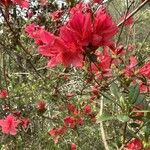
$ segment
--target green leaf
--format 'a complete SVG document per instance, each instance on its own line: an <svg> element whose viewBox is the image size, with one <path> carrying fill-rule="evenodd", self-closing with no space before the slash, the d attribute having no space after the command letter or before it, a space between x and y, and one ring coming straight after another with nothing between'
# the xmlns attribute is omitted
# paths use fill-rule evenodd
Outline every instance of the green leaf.
<svg viewBox="0 0 150 150"><path fill-rule="evenodd" d="M121 93L120 95L119 89L116 83L112 83L110 89L114 97L118 100L120 100L120 99Z"/></svg>
<svg viewBox="0 0 150 150"><path fill-rule="evenodd" d="M97 123L99 123L103 121L106 121L114 119L114 117L107 114L101 114L103 115L98 114L96 117Z"/></svg>
<svg viewBox="0 0 150 150"><path fill-rule="evenodd" d="M139 94L140 94L139 90L139 86L137 85L133 86L132 87L131 85L130 90L128 97L130 103L134 104L138 98Z"/></svg>
<svg viewBox="0 0 150 150"><path fill-rule="evenodd" d="M137 99L136 102L136 103L140 104L141 102L142 104L146 96L144 94L140 94Z"/></svg>
<svg viewBox="0 0 150 150"><path fill-rule="evenodd" d="M126 115L124 114L120 114L116 116L116 119L122 122L127 122L131 119Z"/></svg>

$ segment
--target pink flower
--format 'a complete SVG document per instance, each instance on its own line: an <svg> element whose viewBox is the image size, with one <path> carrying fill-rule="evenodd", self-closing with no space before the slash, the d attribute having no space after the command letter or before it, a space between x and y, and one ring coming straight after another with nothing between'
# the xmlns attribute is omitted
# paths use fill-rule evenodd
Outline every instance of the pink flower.
<svg viewBox="0 0 150 150"><path fill-rule="evenodd" d="M18 5L23 8L28 8L29 7L29 3L28 0L11 0L13 3Z"/></svg>
<svg viewBox="0 0 150 150"><path fill-rule="evenodd" d="M7 90L4 89L0 91L0 98L7 98L8 97L8 93Z"/></svg>
<svg viewBox="0 0 150 150"><path fill-rule="evenodd" d="M2 128L2 132L6 134L15 135L17 134L17 129L16 129L18 125L20 122L19 120L15 120L17 119L11 114L9 114L5 119L1 119L0 121L0 125Z"/></svg>
<svg viewBox="0 0 150 150"><path fill-rule="evenodd" d="M150 79L150 61L147 62L147 63L140 68L139 73L139 74L144 76Z"/></svg>
<svg viewBox="0 0 150 150"><path fill-rule="evenodd" d="M142 150L143 146L143 145L141 140L136 138L137 139L134 139L128 143L125 149L126 150Z"/></svg>
<svg viewBox="0 0 150 150"><path fill-rule="evenodd" d="M118 32L118 28L117 26L112 20L111 16L109 16L106 12L106 10L102 8L103 9L99 9L97 13L95 19L94 17L93 35L92 44L95 46L109 46L111 43L112 37Z"/></svg>

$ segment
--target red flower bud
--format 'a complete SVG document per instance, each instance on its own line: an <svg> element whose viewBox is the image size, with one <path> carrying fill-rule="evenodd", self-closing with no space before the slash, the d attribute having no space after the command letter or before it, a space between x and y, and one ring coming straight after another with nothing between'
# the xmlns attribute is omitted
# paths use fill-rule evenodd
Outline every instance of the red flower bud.
<svg viewBox="0 0 150 150"><path fill-rule="evenodd" d="M70 149L72 150L76 150L77 148L76 144L72 143L71 142Z"/></svg>
<svg viewBox="0 0 150 150"><path fill-rule="evenodd" d="M37 102L36 107L37 110L42 113L46 111L46 102L43 100L41 100Z"/></svg>

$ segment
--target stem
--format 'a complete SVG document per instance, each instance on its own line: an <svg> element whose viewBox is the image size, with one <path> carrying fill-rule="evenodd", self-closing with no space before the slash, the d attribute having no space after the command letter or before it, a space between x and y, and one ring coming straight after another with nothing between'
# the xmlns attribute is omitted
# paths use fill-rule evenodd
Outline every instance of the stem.
<svg viewBox="0 0 150 150"><path fill-rule="evenodd" d="M117 26L120 27L123 23L124 25L124 22L130 18L138 12L143 6L149 2L149 0L145 0L144 2L140 4L137 8L126 17L125 20L121 21Z"/></svg>
<svg viewBox="0 0 150 150"><path fill-rule="evenodd" d="M123 145L125 143L126 135L127 123L127 122L124 123L123 134Z"/></svg>
<svg viewBox="0 0 150 150"><path fill-rule="evenodd" d="M101 135L102 139L105 149L105 150L109 150L109 149L106 138L104 129L102 120L100 124ZM100 115L102 115L103 111L103 99L101 99L100 111Z"/></svg>

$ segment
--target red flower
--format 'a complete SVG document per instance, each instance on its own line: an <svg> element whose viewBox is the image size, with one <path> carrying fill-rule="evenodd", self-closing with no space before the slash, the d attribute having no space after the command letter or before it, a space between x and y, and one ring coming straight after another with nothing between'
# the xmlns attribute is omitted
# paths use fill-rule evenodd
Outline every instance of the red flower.
<svg viewBox="0 0 150 150"><path fill-rule="evenodd" d="M19 120L15 120L17 119L11 114L9 114L5 119L1 119L0 121L0 125L2 128L2 132L6 134L15 135L17 134L17 129L16 129L18 125L20 122Z"/></svg>
<svg viewBox="0 0 150 150"><path fill-rule="evenodd" d="M100 4L104 1L102 0L93 0L94 3L96 3Z"/></svg>
<svg viewBox="0 0 150 150"><path fill-rule="evenodd" d="M60 35L60 36L65 42L69 42L70 40L71 37L73 43L74 41L77 44L84 46L88 46L91 40L92 34L92 29L91 14L89 13L84 14L81 12L82 13L77 13L72 16L69 21L67 25L61 28Z"/></svg>
<svg viewBox="0 0 150 150"><path fill-rule="evenodd" d="M142 150L143 146L143 145L141 140L136 138L137 139L134 139L128 143L125 149L126 150Z"/></svg>
<svg viewBox="0 0 150 150"><path fill-rule="evenodd" d="M76 144L72 143L70 145L70 149L72 150L76 150L77 148Z"/></svg>
<svg viewBox="0 0 150 150"><path fill-rule="evenodd" d="M124 15L121 19L122 22L123 20L125 25L126 27L131 25L135 22L134 21L133 17L131 17L125 20L125 22L124 19L125 19L125 17ZM128 15L127 14L127 16L128 16Z"/></svg>
<svg viewBox="0 0 150 150"><path fill-rule="evenodd" d="M28 118L22 118L21 120L21 124L24 129L27 129L28 125L29 125L30 119Z"/></svg>
<svg viewBox="0 0 150 150"><path fill-rule="evenodd" d="M40 112L45 112L46 110L46 102L43 100L39 100L41 101L38 101L36 105L36 109Z"/></svg>
<svg viewBox="0 0 150 150"><path fill-rule="evenodd" d="M62 14L62 11L61 10L57 10L57 11L50 13L49 16L53 19L51 20L55 21L59 20Z"/></svg>
<svg viewBox="0 0 150 150"><path fill-rule="evenodd" d="M144 76L150 79L150 61L149 61L144 65L142 67L141 69L140 67L139 74Z"/></svg>
<svg viewBox="0 0 150 150"><path fill-rule="evenodd" d="M50 39L49 43L39 47L39 53L40 53L45 56L49 56L50 58L49 62L48 63L48 67L53 67L59 64L63 64L65 66L74 65L72 66L78 67L82 67L83 60L82 49L79 45L77 45L73 42L71 40L67 42L64 42L61 38L55 37Z"/></svg>
<svg viewBox="0 0 150 150"><path fill-rule="evenodd" d="M106 13L104 9L100 9L97 13L95 18L93 19L94 21L92 22L92 17L91 12L88 11L87 6L81 3L76 5L72 10L71 8L71 15L68 22L63 26L60 29L60 33L58 36L54 36L53 34L46 31L41 27L32 24L26 27L26 32L28 33L30 37L34 39L36 44L39 46L38 49L39 53L47 57L49 57L48 67L54 67L57 65L62 64L66 67L71 65L77 67L82 67L83 65L85 53L87 50L86 46L87 48L88 46L88 50L95 50L95 45L97 49L97 47L100 46L110 45L113 36L117 33L118 29L116 25L112 20L110 16ZM73 9L75 13L72 13Z"/></svg>
<svg viewBox="0 0 150 150"><path fill-rule="evenodd" d="M67 107L68 111L74 113L77 109L75 105L73 104L68 104Z"/></svg>
<svg viewBox="0 0 150 150"><path fill-rule="evenodd" d="M97 58L99 61L99 65L98 66L100 67L101 71L103 71L105 73L109 71L110 70L111 62L111 58L109 54L108 49L104 48L104 49L101 53L97 53Z"/></svg>
<svg viewBox="0 0 150 150"><path fill-rule="evenodd" d="M34 15L33 11L30 9L27 14L27 17L30 18Z"/></svg>
<svg viewBox="0 0 150 150"><path fill-rule="evenodd" d="M129 77L130 77L134 74L136 65L137 65L137 58L133 56L131 57L130 58L130 64L126 66L125 70L124 71L125 75Z"/></svg>
<svg viewBox="0 0 150 150"><path fill-rule="evenodd" d="M91 10L89 6L86 4L81 2L77 4L70 10L70 15L75 15L75 14L83 12L84 13L92 11Z"/></svg>
<svg viewBox="0 0 150 150"><path fill-rule="evenodd" d="M1 4L7 7L12 3L11 0L1 0L0 3Z"/></svg>
<svg viewBox="0 0 150 150"><path fill-rule="evenodd" d="M83 113L87 114L91 113L92 110L90 105L86 105L83 109Z"/></svg>
<svg viewBox="0 0 150 150"><path fill-rule="evenodd" d="M8 97L8 93L7 90L4 89L0 91L0 98L7 98Z"/></svg>
<svg viewBox="0 0 150 150"><path fill-rule="evenodd" d="M48 132L51 137L52 135L52 137L54 140L55 144L58 143L59 136L65 134L66 130L66 128L64 127L61 127L57 128L53 128Z"/></svg>
<svg viewBox="0 0 150 150"><path fill-rule="evenodd" d="M13 3L18 5L23 8L28 8L29 4L28 0L11 0Z"/></svg>
<svg viewBox="0 0 150 150"><path fill-rule="evenodd" d="M75 127L76 123L76 121L74 117L68 116L64 118L64 123L65 125L70 127L73 128Z"/></svg>
<svg viewBox="0 0 150 150"><path fill-rule="evenodd" d="M58 128L52 128L49 132L49 133L52 137L56 137L56 136L64 134L66 132L66 128L64 127L60 127Z"/></svg>
<svg viewBox="0 0 150 150"><path fill-rule="evenodd" d="M110 16L106 13L105 9L99 9L94 20L93 35L92 44L95 46L109 46L111 43L112 37L118 32L118 28L117 26L112 20L111 16Z"/></svg>

